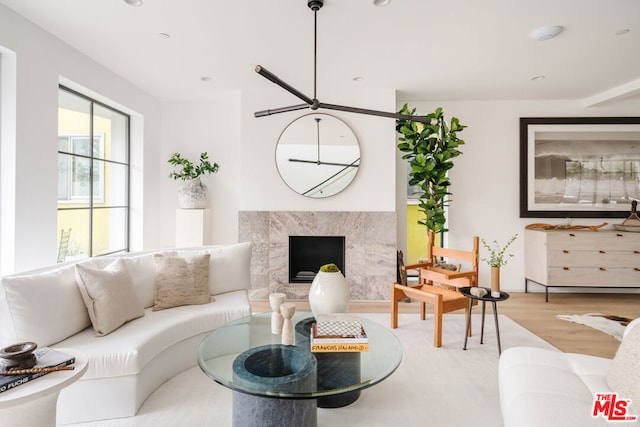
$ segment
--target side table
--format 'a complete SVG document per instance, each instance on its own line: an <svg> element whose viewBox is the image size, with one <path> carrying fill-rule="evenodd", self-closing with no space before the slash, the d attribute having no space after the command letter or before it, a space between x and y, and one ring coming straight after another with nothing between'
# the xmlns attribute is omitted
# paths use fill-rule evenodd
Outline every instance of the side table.
<svg viewBox="0 0 640 427"><path fill-rule="evenodd" d="M74 370L53 372L33 380L14 389L0 393L0 417L3 427L22 426L56 426L56 406L59 393L65 387L76 381L86 372L88 359L85 354L70 349L58 349L64 352L75 356Z"/></svg>
<svg viewBox="0 0 640 427"><path fill-rule="evenodd" d="M490 288L482 288L487 290L487 294L481 297L471 294L471 287L462 287L458 290L469 299L469 307L467 312L466 329L464 344L463 350L466 350L471 321L472 307L472 303L474 299L482 302L482 310L481 333L480 344L483 344L484 325L485 317L485 308L486 302L491 302L493 306L494 319L496 330L499 355L501 354L501 346L498 320L496 303L502 301L506 300L511 296L507 293L502 291L500 293L500 297L492 297Z"/></svg>

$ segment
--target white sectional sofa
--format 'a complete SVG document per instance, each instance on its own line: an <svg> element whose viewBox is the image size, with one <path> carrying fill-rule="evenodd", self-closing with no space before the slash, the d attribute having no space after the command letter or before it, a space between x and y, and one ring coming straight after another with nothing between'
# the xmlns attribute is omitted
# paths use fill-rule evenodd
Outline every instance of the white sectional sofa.
<svg viewBox="0 0 640 427"><path fill-rule="evenodd" d="M597 394L617 393L617 400L630 399L631 401L626 410L620 410L619 415L624 412L629 416L637 416L640 420L640 326L640 319L636 319L627 326L622 343L613 359L528 347L516 347L505 350L500 357L499 366L499 385L501 410L505 427L571 427L600 426L604 425L633 426L640 424L637 420L614 421L605 416L606 411L601 407L593 417L594 403Z"/></svg>
<svg viewBox="0 0 640 427"><path fill-rule="evenodd" d="M225 323L251 314L249 298L251 246L249 242L231 245L140 253L130 253L63 264L5 277L0 280L0 348L17 342L34 341L41 347L70 348L86 353L89 359L87 372L81 379L62 391L59 397L57 411L57 424L66 424L131 416L135 415L146 398L160 385L177 374L197 364L197 347L205 335ZM168 258L189 259L198 255L206 255L209 263L206 300L190 305L182 305L154 311L152 307L158 308L156 253ZM97 275L105 275L107 284L113 269L116 262L120 269L113 274L129 273L136 295L127 299L137 301L134 318L102 336L98 336L96 310L102 310L100 303L110 304L109 297L86 304L78 284L83 279L76 270L87 267Z"/></svg>

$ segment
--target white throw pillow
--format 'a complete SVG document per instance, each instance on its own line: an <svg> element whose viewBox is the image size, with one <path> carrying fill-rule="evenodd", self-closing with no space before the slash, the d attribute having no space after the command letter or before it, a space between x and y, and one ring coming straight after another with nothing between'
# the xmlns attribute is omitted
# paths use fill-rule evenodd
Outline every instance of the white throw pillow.
<svg viewBox="0 0 640 427"><path fill-rule="evenodd" d="M49 346L65 339L85 329L91 325L89 317L76 283L75 274L75 267L71 265L54 271L31 275L3 277L2 281L17 342L30 341L37 343L39 347Z"/></svg>
<svg viewBox="0 0 640 427"><path fill-rule="evenodd" d="M617 392L620 399L631 399L633 410L627 412L640 415L640 383L640 327L634 327L626 333L608 369L606 379L608 386L615 392Z"/></svg>
<svg viewBox="0 0 640 427"><path fill-rule="evenodd" d="M132 257L124 257L122 258L127 268L135 286L136 291L141 302L146 309L154 305L155 282L156 272L156 267L154 262L153 253Z"/></svg>
<svg viewBox="0 0 640 427"><path fill-rule="evenodd" d="M215 295L242 289L250 289L251 285L251 280L250 271L252 247L250 242L243 242L226 246L195 251L179 251L179 255L198 254L209 253L211 256L210 260L209 281L209 291L211 295Z"/></svg>
<svg viewBox="0 0 640 427"><path fill-rule="evenodd" d="M144 315L144 308L138 297L131 277L123 260L119 258L103 270L87 267L80 264L76 266L76 276L79 289L88 311L96 336L105 336L129 321Z"/></svg>
<svg viewBox="0 0 640 427"><path fill-rule="evenodd" d="M153 311L161 310L178 306L189 305L205 304L214 300L210 295L208 286L210 255L206 254L186 258L154 254L154 260L156 267L155 294Z"/></svg>

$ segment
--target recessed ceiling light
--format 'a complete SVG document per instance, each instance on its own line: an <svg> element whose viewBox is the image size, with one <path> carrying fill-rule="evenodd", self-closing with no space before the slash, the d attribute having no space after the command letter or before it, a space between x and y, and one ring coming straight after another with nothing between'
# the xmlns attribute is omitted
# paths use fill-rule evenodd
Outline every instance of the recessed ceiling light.
<svg viewBox="0 0 640 427"><path fill-rule="evenodd" d="M622 29L618 31L615 34L619 36L620 35L624 35L629 33L630 31L630 29Z"/></svg>
<svg viewBox="0 0 640 427"><path fill-rule="evenodd" d="M537 81L544 80L546 77L543 75L537 75L539 76L535 76L530 79L533 81Z"/></svg>
<svg viewBox="0 0 640 427"><path fill-rule="evenodd" d="M171 36L167 33L159 33L159 37L163 39L169 39L170 37Z"/></svg>
<svg viewBox="0 0 640 427"><path fill-rule="evenodd" d="M359 82L364 80L364 77L362 76L356 76L351 79L354 81Z"/></svg>
<svg viewBox="0 0 640 427"><path fill-rule="evenodd" d="M563 31L563 26L546 26L534 30L529 33L529 37L535 40L542 41L548 40L554 38Z"/></svg>
<svg viewBox="0 0 640 427"><path fill-rule="evenodd" d="M137 7L143 5L143 1L141 0L124 0L128 5Z"/></svg>
<svg viewBox="0 0 640 427"><path fill-rule="evenodd" d="M204 82L208 82L212 81L212 78L208 76L203 76L199 79Z"/></svg>
<svg viewBox="0 0 640 427"><path fill-rule="evenodd" d="M391 0L373 0L373 4L376 6L387 6L389 3L390 5Z"/></svg>

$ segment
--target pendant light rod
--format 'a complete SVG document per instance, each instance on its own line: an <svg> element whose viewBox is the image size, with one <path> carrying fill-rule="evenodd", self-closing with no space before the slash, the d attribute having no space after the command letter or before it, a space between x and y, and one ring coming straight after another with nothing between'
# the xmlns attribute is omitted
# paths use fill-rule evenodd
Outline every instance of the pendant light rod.
<svg viewBox="0 0 640 427"><path fill-rule="evenodd" d="M270 81L274 83L292 94L305 102L311 106L314 102L312 99L305 95L301 92L279 78L274 74L269 71L265 68L260 65L255 66L255 71Z"/></svg>
<svg viewBox="0 0 640 427"><path fill-rule="evenodd" d="M354 113L377 116L391 118L398 120L405 120L426 123L430 123L431 119L425 116L407 115L398 113L367 109L356 107L343 106L334 104L319 103L319 108Z"/></svg>
<svg viewBox="0 0 640 427"><path fill-rule="evenodd" d="M430 123L431 119L424 116L407 115L393 112L387 112L376 110L323 103L319 102L317 98L317 12L324 5L324 0L308 0L307 5L314 13L314 52L313 100L260 65L255 66L255 71L273 83L284 89L306 103L291 106L259 111L254 113L254 117L261 117L308 108L315 111L319 108L361 114L392 118L398 120L406 120L425 123Z"/></svg>
<svg viewBox="0 0 640 427"><path fill-rule="evenodd" d="M331 110L339 111L383 117L424 123L430 123L431 119L425 116L409 115L355 107L344 106L333 104L319 103L317 108L307 104L299 104L287 107L283 107L272 109L258 111L254 113L254 116L258 118L277 114L309 108L313 110L320 108Z"/></svg>
<svg viewBox="0 0 640 427"><path fill-rule="evenodd" d="M317 99L317 12L319 8L313 9L314 13L314 66L313 64L314 73L313 80L314 84L313 93L314 99Z"/></svg>
<svg viewBox="0 0 640 427"><path fill-rule="evenodd" d="M275 114L283 113L293 111L309 108L309 104L299 104L286 107L282 107L273 109L258 111L253 114L256 118L268 116Z"/></svg>

